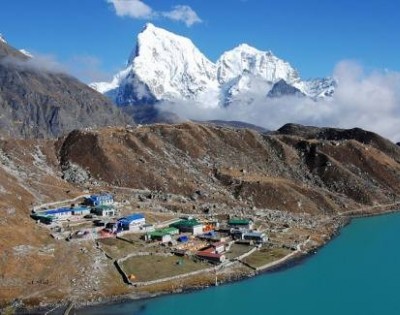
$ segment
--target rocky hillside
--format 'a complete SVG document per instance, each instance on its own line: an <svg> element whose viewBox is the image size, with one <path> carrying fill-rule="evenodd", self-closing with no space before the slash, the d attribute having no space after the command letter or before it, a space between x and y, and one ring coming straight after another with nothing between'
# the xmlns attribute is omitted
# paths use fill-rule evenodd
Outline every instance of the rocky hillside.
<svg viewBox="0 0 400 315"><path fill-rule="evenodd" d="M70 134L60 146L59 154L65 175L70 179L71 165L78 165L87 178L117 186L145 188L189 196L200 191L204 198L243 205L243 207L258 207L316 214L332 214L362 207L391 203L400 193L400 147L375 134L359 129L346 130L313 128L291 125L285 126L273 135L263 135L254 131L187 123L179 125L156 125L130 129L108 129L97 131L76 131Z"/></svg>
<svg viewBox="0 0 400 315"><path fill-rule="evenodd" d="M74 78L56 71L43 70L41 63L9 46L5 41L0 41L0 134L7 136L30 138L56 137L67 133L74 129L89 127L93 128L111 125L124 125L131 122L131 118L121 113L112 102L100 94Z"/></svg>
<svg viewBox="0 0 400 315"><path fill-rule="evenodd" d="M127 291L110 261L90 243L69 243L52 239L49 230L35 223L28 215L34 205L73 198L85 192L110 191L130 209L154 213L169 212L229 214L251 216L257 214L260 209L275 209L283 221L309 214L309 220L324 220L340 213L348 214L361 209L376 213L399 202L400 190L400 148L377 135L360 129L345 130L286 125L275 133L262 134L252 130L190 123L175 125L156 125L140 127L74 131L59 140L0 140L0 246L0 306L18 297L26 303L37 304L66 298L83 298L92 299L122 293ZM53 268L63 261L63 268ZM95 268L96 272L87 272ZM130 188L144 189L138 191Z"/></svg>

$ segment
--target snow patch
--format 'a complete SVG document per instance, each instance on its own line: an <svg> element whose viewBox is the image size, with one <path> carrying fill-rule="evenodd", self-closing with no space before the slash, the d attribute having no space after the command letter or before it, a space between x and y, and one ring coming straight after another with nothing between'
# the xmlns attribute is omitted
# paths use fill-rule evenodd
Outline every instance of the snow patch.
<svg viewBox="0 0 400 315"><path fill-rule="evenodd" d="M35 57L28 51L24 49L20 49L19 51L26 56L30 58L31 58Z"/></svg>
<svg viewBox="0 0 400 315"><path fill-rule="evenodd" d="M3 35L0 33L0 42L2 42L6 44L7 44L7 42Z"/></svg>

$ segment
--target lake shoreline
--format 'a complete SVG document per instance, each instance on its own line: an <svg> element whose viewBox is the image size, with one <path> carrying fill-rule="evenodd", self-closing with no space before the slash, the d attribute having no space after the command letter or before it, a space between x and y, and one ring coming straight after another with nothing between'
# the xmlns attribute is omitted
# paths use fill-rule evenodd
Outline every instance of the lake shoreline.
<svg viewBox="0 0 400 315"><path fill-rule="evenodd" d="M86 309L91 309L100 308L104 306L111 306L123 303L130 303L136 301L145 301L160 297L169 295L186 294L206 289L211 287L215 287L215 284L209 283L210 284L199 286L189 286L173 291L166 291L155 293L139 293L137 292L120 295L112 297L105 297L100 300L102 301L74 301L76 302L67 301L59 303L49 304L37 307L29 308L24 307L17 309L16 314L64 314L62 315L74 314L74 311L82 311ZM303 263L314 255L316 250L324 246L326 243L318 247L298 255L290 257L270 267L260 271L254 271L254 273L244 276L235 277L230 280L221 280L218 282L218 286L230 285L229 284L243 281L265 274L285 271L286 270ZM341 233L335 233L330 240L331 240Z"/></svg>
<svg viewBox="0 0 400 315"><path fill-rule="evenodd" d="M134 301L147 301L161 296L181 294L188 294L214 286L216 286L210 282L208 285L196 286L187 286L177 290L165 291L154 293L143 293L135 292L114 296L104 297L96 301L64 301L60 303L48 304L43 306L30 308L26 307L17 308L16 314L44 314L52 310L49 314L69 314L65 311L72 305L71 312L68 313L73 315L73 311L81 311L126 303L130 303ZM337 216L332 219L340 219L341 223L329 237L327 241L314 248L308 250L284 260L279 263L261 271L255 272L249 275L235 277L218 283L219 287L230 283L243 281L263 274L281 272L294 267L303 263L315 255L317 251L340 235L343 228L351 223L353 219L368 217L389 215L400 211L398 209L387 209L382 212L372 213L360 213L358 214Z"/></svg>
<svg viewBox="0 0 400 315"><path fill-rule="evenodd" d="M297 254L290 257L284 257L284 259L278 263L272 262L270 267L258 271L254 271L252 274L236 277L228 280L218 282L218 286L230 285L228 284L244 281L262 275L272 273L281 272L303 263L315 255L316 251L324 246L335 238L340 235L340 230L351 223L351 218L347 218L341 217L341 223L325 243L306 251ZM119 296L111 297L104 299L100 302L94 302L84 301L75 303L73 309L82 311L92 309L100 308L103 306L111 306L123 303L130 303L136 301L145 301L164 296L182 294L188 294L215 286L215 284L210 283L207 285L192 287L194 286L188 286L178 290L165 292L161 292L150 294L146 294L130 293ZM292 253L287 256L290 256Z"/></svg>

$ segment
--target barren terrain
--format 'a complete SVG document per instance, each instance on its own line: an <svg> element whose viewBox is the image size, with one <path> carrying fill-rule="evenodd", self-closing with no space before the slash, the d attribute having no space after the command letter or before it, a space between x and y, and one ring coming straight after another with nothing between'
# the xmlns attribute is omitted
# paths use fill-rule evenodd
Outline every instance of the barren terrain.
<svg viewBox="0 0 400 315"><path fill-rule="evenodd" d="M251 130L187 123L178 125L158 125L77 131L57 140L0 140L0 305L6 305L16 299L32 305L70 300L93 301L116 295L135 292L159 292L171 286L167 284L134 289L125 285L109 259L94 241L68 242L52 239L48 228L36 223L29 216L33 206L47 202L69 199L87 192L111 191L127 212L142 212L155 223L182 214L201 214L251 216L262 229L267 231L272 245L292 244L293 249L305 240L311 249L328 241L342 223L341 217L347 215L374 214L397 209L400 192L400 150L398 146L374 134L358 129L347 131L331 129L318 129L292 125L286 126L274 134L262 134ZM241 274L253 274L245 265L234 267L241 272L225 275L228 280ZM255 255L244 262L257 266L270 261ZM279 259L286 254L286 250L273 249L268 254ZM116 249L104 244L103 249L118 256L122 248ZM186 283L203 283L204 278L196 277Z"/></svg>

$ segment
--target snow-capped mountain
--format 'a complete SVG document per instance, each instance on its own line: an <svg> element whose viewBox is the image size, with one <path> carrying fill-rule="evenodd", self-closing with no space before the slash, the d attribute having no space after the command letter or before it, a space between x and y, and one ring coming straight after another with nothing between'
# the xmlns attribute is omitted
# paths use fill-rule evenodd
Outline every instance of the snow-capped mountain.
<svg viewBox="0 0 400 315"><path fill-rule="evenodd" d="M92 83L91 87L108 96L121 106L151 104L161 101L177 102L182 101L191 101L197 106L205 108L221 106L227 106L231 103L237 101L251 103L254 98L267 97L270 90L279 82L275 88L274 95L283 96L285 91L298 90L297 94L313 98L324 98L333 95L336 84L333 79L323 79L308 81L302 81L297 71L287 62L277 57L270 51L261 51L246 44L242 44L231 50L226 52L214 63L201 53L191 40L157 27L149 23L138 36L136 47L129 58L126 68L114 76L111 82ZM286 90L279 92L280 86Z"/></svg>
<svg viewBox="0 0 400 315"><path fill-rule="evenodd" d="M300 81L298 73L289 63L278 58L269 51L266 52L258 50L246 44L241 44L235 48L224 53L217 62L217 69L218 81L223 84L235 79L245 73L251 73L254 77L259 77L268 82L275 82L282 79L291 85Z"/></svg>
<svg viewBox="0 0 400 315"><path fill-rule="evenodd" d="M90 86L114 98L119 105L133 104L145 99L164 100L176 100L183 99L188 100L207 101L207 105L210 105L210 93L216 107L218 100L219 86L216 76L216 65L206 58L189 39L156 27L149 23L139 35L136 48L129 59L127 67L115 76L111 83L95 83ZM136 95L132 95L131 91L135 91Z"/></svg>
<svg viewBox="0 0 400 315"><path fill-rule="evenodd" d="M331 97L334 93L337 86L337 81L332 78L320 78L322 79L317 79L306 81L301 82L301 85L297 87L304 92L310 97L314 99L318 99L322 98Z"/></svg>

